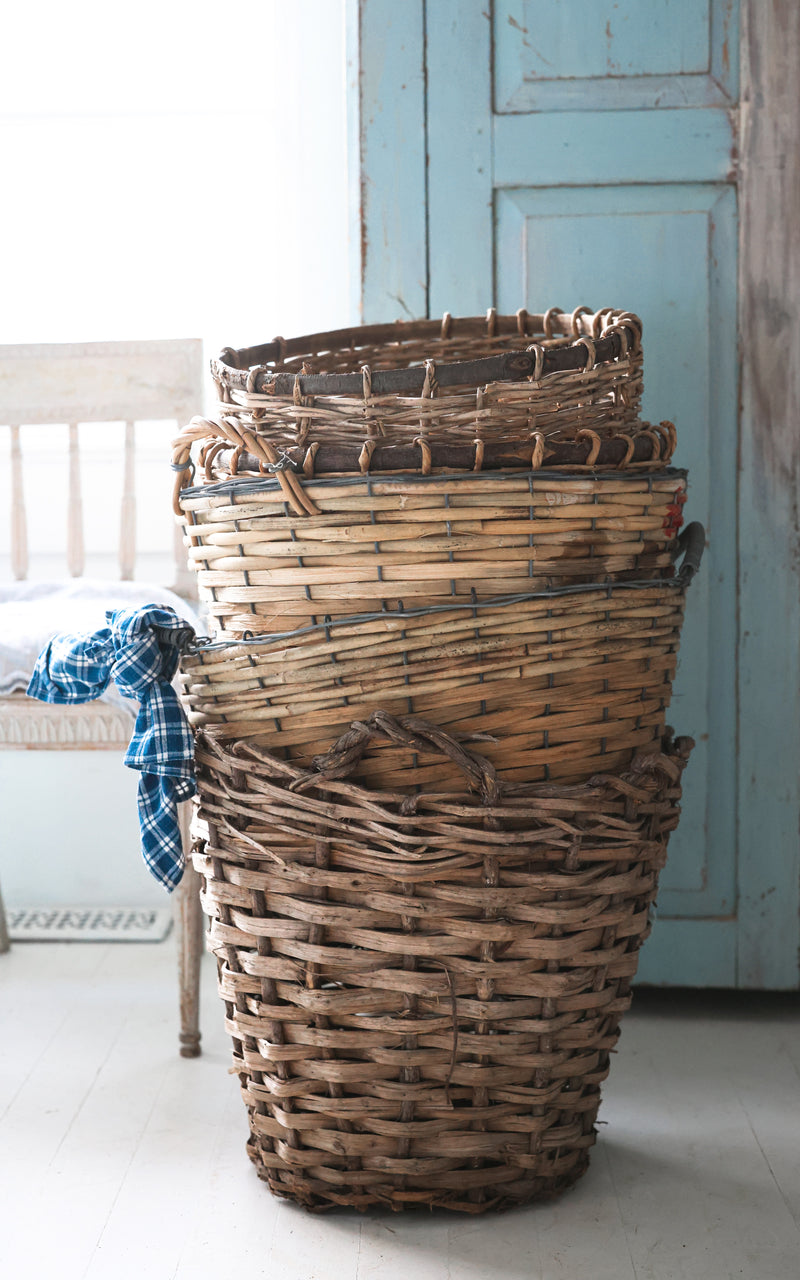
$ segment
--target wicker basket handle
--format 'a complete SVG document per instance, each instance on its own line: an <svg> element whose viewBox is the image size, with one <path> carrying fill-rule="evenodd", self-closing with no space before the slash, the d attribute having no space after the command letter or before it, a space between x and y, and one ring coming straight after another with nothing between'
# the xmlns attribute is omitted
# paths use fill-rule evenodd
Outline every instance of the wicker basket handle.
<svg viewBox="0 0 800 1280"><path fill-rule="evenodd" d="M496 804L500 795L501 787L494 766L482 756L467 749L453 737L424 719L414 716L394 717L383 711L374 711L365 721L356 721L325 754L313 757L314 774L305 777L292 785L292 790L304 790L322 779L347 778L361 759L370 742L380 738L416 750L436 750L450 758L480 791L483 803L489 806ZM482 740L495 741L488 735L474 735ZM412 806L415 796L407 798Z"/></svg>
<svg viewBox="0 0 800 1280"><path fill-rule="evenodd" d="M267 441L233 421L215 420L195 416L173 441L172 469L176 474L173 496L173 511L178 516L182 515L180 498L182 490L192 482L195 468L191 458L191 446L199 440L210 440L216 443L226 442L239 450L247 449L257 459L262 472L275 476L291 509L297 515L318 515L321 511L306 493L287 455Z"/></svg>
<svg viewBox="0 0 800 1280"><path fill-rule="evenodd" d="M682 561L678 570L678 577L684 584L688 585L699 570L705 548L706 540L705 527L699 522L691 522L682 532L677 539L676 550L676 559L682 557Z"/></svg>

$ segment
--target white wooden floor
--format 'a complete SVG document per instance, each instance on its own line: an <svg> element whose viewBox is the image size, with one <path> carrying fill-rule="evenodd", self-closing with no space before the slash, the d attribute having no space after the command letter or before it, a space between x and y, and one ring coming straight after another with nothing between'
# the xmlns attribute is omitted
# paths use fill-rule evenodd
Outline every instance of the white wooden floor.
<svg viewBox="0 0 800 1280"><path fill-rule="evenodd" d="M245 1115L230 1065L210 961L204 975L204 1057L191 1061L177 1057L174 942L157 945L30 944L0 958L0 1274L10 1280L255 1280L524 1280L796 1280L800 1275L800 1017L793 997L641 993L627 1018L600 1114L604 1123L587 1177L559 1202L476 1220L441 1214L420 1216L350 1215L315 1217L271 1197L245 1156Z"/></svg>

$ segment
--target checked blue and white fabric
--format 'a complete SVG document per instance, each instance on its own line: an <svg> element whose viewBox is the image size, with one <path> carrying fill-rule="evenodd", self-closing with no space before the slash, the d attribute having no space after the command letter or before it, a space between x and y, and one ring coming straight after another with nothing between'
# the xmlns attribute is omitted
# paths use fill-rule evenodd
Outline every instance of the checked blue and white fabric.
<svg viewBox="0 0 800 1280"><path fill-rule="evenodd" d="M170 607L150 605L141 608L107 611L107 626L90 634L63 633L55 636L40 654L27 690L29 696L51 704L84 703L100 698L112 678L121 694L140 703L124 764L140 773L138 800L142 850L148 869L169 892L178 885L184 870L184 857L178 818L178 804L196 794L193 738L182 707L171 682L178 668L181 653L195 633Z"/></svg>

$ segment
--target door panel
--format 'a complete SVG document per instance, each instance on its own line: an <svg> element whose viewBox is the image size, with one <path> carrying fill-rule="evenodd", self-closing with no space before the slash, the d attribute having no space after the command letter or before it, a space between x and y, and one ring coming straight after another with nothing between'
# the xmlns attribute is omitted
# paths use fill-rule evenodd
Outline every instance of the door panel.
<svg viewBox="0 0 800 1280"><path fill-rule="evenodd" d="M582 0L498 0L493 7L493 77L495 109L498 113L587 109L589 103L593 110L725 105L735 99L737 91L737 61L731 54L738 6L730 0L649 0L646 5L637 0L608 4Z"/></svg>
<svg viewBox="0 0 800 1280"><path fill-rule="evenodd" d="M730 112L688 109L681 111L620 111L494 116L492 132L492 170L494 187L536 185L569 186L590 183L649 183L726 181L730 179L735 148L735 137Z"/></svg>
<svg viewBox="0 0 800 1280"><path fill-rule="evenodd" d="M671 716L678 731L694 736L697 745L685 781L683 823L672 842L658 905L662 915L727 916L735 906L735 813L730 803L709 815L715 796L733 794L735 789L735 669L731 644L736 622L735 503L736 481L735 281L736 277L735 194L723 184L643 185L633 186L498 190L495 302L502 313L513 312L522 300L532 311L554 302L569 309L578 302L625 307L641 315L644 326L645 378L644 415L655 422L668 417L682 426L677 463L690 468L689 518L702 517L711 540L703 572L692 586ZM727 352L728 366L716 364L719 352Z"/></svg>

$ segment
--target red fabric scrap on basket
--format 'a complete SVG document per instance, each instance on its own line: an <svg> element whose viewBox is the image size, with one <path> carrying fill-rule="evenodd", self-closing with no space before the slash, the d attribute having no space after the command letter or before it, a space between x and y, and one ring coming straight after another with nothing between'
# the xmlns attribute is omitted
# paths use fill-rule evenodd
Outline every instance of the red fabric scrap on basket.
<svg viewBox="0 0 800 1280"><path fill-rule="evenodd" d="M675 491L672 504L668 508L663 524L664 532L668 538L674 538L684 523L682 509L687 500L685 489L681 488Z"/></svg>

